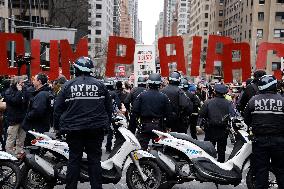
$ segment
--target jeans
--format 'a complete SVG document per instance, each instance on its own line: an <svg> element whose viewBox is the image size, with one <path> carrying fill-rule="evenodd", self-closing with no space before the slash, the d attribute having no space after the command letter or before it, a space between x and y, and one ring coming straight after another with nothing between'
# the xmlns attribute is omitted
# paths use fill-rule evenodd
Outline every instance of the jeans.
<svg viewBox="0 0 284 189"><path fill-rule="evenodd" d="M90 180L91 189L102 189L102 172L101 163L102 149L101 149L104 136L104 132L103 128L97 128L99 129L75 131L72 131L67 134L67 141L69 148L69 159L67 168L66 189L77 189L77 184L79 180L80 174L80 166L82 158L83 152L86 152L88 161L88 172Z"/></svg>
<svg viewBox="0 0 284 189"><path fill-rule="evenodd" d="M256 189L267 189L269 184L268 182L269 172L270 168L272 168L274 174L275 174L278 186L279 189L284 189L284 166L283 162L284 152L284 137L275 137L271 136L269 137L257 137L255 141L253 142L252 149L254 156L254 162L256 181Z"/></svg>

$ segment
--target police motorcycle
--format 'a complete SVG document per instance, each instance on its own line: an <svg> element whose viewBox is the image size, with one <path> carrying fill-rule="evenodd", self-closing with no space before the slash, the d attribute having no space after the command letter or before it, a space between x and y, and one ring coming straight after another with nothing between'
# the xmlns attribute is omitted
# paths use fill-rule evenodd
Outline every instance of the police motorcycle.
<svg viewBox="0 0 284 189"><path fill-rule="evenodd" d="M161 172L155 161L155 157L151 154L145 151L140 150L141 146L135 136L127 128L126 118L122 115L118 115L114 118L114 122L118 128L118 139L111 154L109 156L107 160L101 162L103 178L103 184L118 183L121 179L123 170L126 170L126 181L129 189L139 189L144 188L155 189L159 188L161 179ZM37 137L31 142L33 146L27 152L23 169L23 178L25 178L22 183L23 187L27 189L38 188L50 189L57 185L65 184L68 160L69 156L69 149L66 142L57 140L49 135L29 131L29 133ZM87 156L84 152L81 165L80 182L89 182L88 171Z"/></svg>
<svg viewBox="0 0 284 189"><path fill-rule="evenodd" d="M18 188L20 183L21 174L19 165L21 164L21 161L18 161L18 159L12 155L6 152L2 151L0 151L0 188L4 188L7 189L12 188L10 189Z"/></svg>
<svg viewBox="0 0 284 189"><path fill-rule="evenodd" d="M162 171L162 180L160 189L171 188L176 184L193 181L194 180L202 182L212 182L216 184L226 185L230 184L236 186L240 184L242 180L242 174L244 170L248 170L246 177L246 180L248 189L255 189L255 180L252 173L252 169L250 169L250 158L252 151L252 143L248 132L246 132L246 125L241 117L237 117L231 118L227 115L225 119L229 122L229 134L231 141L234 145L233 149L228 159L225 163L221 163L216 160L217 153L212 143L207 141L198 141L185 134L171 132L167 133L155 130L152 131L159 137L154 140L154 144L152 145L150 153L154 155L157 159L157 161ZM270 180L270 188L276 183L272 180Z"/></svg>

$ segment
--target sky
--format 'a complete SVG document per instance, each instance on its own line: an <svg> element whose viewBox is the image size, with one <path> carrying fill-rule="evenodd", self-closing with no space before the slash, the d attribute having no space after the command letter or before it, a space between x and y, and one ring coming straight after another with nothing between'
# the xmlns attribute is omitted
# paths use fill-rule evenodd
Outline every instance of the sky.
<svg viewBox="0 0 284 189"><path fill-rule="evenodd" d="M163 4L164 0L138 0L138 17L142 22L142 39L144 43L144 44L148 45L153 43L155 39L155 26L159 18L159 13L163 11Z"/></svg>

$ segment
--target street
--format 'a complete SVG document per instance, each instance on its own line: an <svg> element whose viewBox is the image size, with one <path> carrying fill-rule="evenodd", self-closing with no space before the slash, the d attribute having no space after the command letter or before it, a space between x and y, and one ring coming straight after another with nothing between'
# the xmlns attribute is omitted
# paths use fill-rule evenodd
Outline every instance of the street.
<svg viewBox="0 0 284 189"><path fill-rule="evenodd" d="M202 183L195 181L191 182L177 185L172 189L213 189L217 188L215 184L211 183ZM103 185L103 188L106 189L125 189L127 188L125 176L125 172L120 182L119 183L115 185L111 184ZM229 189L233 188L238 189L243 189L247 188L245 182L245 174L243 174L243 180L241 184L239 186L235 187L231 185L223 186L222 187L220 184L219 189ZM103 155L102 160L105 160L108 156L109 155L105 153L105 150L106 136L104 142L102 146L103 150ZM228 144L230 144L227 146L226 155L228 157L233 147L228 140ZM78 188L83 189L89 189L90 187L90 185L85 183L78 185ZM204 136L205 135L198 135L199 139L203 140ZM57 186L56 189L64 189L64 186Z"/></svg>

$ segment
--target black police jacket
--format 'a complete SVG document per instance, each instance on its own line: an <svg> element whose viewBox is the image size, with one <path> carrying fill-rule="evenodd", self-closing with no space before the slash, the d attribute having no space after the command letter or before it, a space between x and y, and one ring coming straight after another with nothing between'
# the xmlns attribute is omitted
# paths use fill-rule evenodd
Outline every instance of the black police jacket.
<svg viewBox="0 0 284 189"><path fill-rule="evenodd" d="M145 89L147 88L141 87L137 87L133 88L127 96L124 101L124 104L127 110L129 111L130 109L130 104L134 105L133 104L134 100L138 97L139 94L147 90Z"/></svg>
<svg viewBox="0 0 284 189"><path fill-rule="evenodd" d="M260 94L253 97L249 102L245 109L244 113L245 123L252 127L252 129L253 133L257 136L275 135L284 136L284 98L279 94L267 93L265 94Z"/></svg>
<svg viewBox="0 0 284 189"><path fill-rule="evenodd" d="M168 117L171 113L171 109L169 100L167 96L157 90L152 89L148 89L150 90L143 92L138 96L134 102L133 109L133 113L138 116L145 119L150 118L148 119L155 118L159 118Z"/></svg>
<svg viewBox="0 0 284 189"><path fill-rule="evenodd" d="M54 129L64 131L103 128L107 128L110 124L112 111L112 103L110 95L106 87L103 83L91 76L79 76L72 80L67 82L63 85L61 90L58 96L56 97L54 107Z"/></svg>
<svg viewBox="0 0 284 189"><path fill-rule="evenodd" d="M192 92L186 91L185 92L186 94L190 99L193 104L193 113L198 113L199 109L201 105L201 102L198 96L194 94L190 93Z"/></svg>
<svg viewBox="0 0 284 189"><path fill-rule="evenodd" d="M227 130L227 122L224 122L223 119L226 115L228 115L232 114L233 110L232 109L232 105L230 101L226 100L224 96L217 96L213 98L206 101L205 102L201 108L199 112L199 118L203 118L208 122L205 126L205 132L206 138L215 140L222 139L226 138L228 133Z"/></svg>
<svg viewBox="0 0 284 189"><path fill-rule="evenodd" d="M193 109L193 105L190 99L186 95L183 90L178 87L178 86L170 84L161 90L162 93L166 94L170 101L171 106L173 115L174 116L171 118L175 119L179 118L180 114L190 115L191 114ZM175 117L176 115L176 118L173 117Z"/></svg>
<svg viewBox="0 0 284 189"><path fill-rule="evenodd" d="M7 108L6 109L7 120L9 125L13 125L22 123L22 122L25 117L26 112L27 108L27 101L26 103L24 96L25 91L24 87L22 91L18 91L16 87L17 86L11 86L10 88L5 91L4 100L6 103Z"/></svg>
<svg viewBox="0 0 284 189"><path fill-rule="evenodd" d="M51 91L50 87L46 84L39 89L33 92L28 107L27 113L23 121L22 125L23 129L27 131L30 130L34 130L37 132L48 132L50 127L50 116L52 112L50 112L50 97Z"/></svg>
<svg viewBox="0 0 284 189"><path fill-rule="evenodd" d="M238 106L239 111L243 112L245 108L250 99L259 92L258 87L255 83L251 83L253 84L250 84L245 88L243 93L239 102L239 108Z"/></svg>

